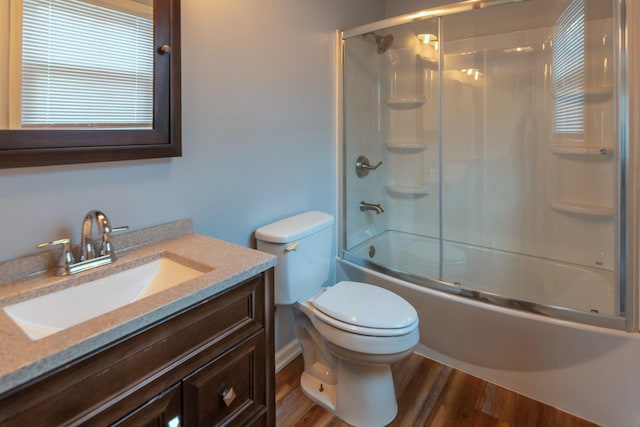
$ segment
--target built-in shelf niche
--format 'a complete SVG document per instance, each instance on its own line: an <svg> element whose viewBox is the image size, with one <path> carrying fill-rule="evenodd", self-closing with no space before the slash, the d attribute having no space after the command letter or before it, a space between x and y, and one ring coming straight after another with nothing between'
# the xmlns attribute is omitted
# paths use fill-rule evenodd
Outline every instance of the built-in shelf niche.
<svg viewBox="0 0 640 427"><path fill-rule="evenodd" d="M563 200L552 200L550 204L553 209L561 212L596 218L612 218L615 211L614 206L585 203Z"/></svg>
<svg viewBox="0 0 640 427"><path fill-rule="evenodd" d="M425 104L427 100L425 97L389 97L385 101L388 106L393 108L404 109L418 108Z"/></svg>
<svg viewBox="0 0 640 427"><path fill-rule="evenodd" d="M396 151L411 151L409 152L421 151L427 148L427 143L423 142L401 141L390 141L385 143L385 145L388 149Z"/></svg>
<svg viewBox="0 0 640 427"><path fill-rule="evenodd" d="M393 185L388 185L386 190L390 193L394 195L405 196L424 196L429 194L428 188L424 186L415 186Z"/></svg>
<svg viewBox="0 0 640 427"><path fill-rule="evenodd" d="M432 60L429 58L418 54L417 56L416 54L416 61L418 64L422 64L423 67L430 70L435 71L439 71L439 63L436 61Z"/></svg>
<svg viewBox="0 0 640 427"><path fill-rule="evenodd" d="M559 156L580 157L607 159L611 159L613 156L613 148L609 146L599 145L593 145L589 146L585 145L559 144L552 144L552 153L553 153Z"/></svg>

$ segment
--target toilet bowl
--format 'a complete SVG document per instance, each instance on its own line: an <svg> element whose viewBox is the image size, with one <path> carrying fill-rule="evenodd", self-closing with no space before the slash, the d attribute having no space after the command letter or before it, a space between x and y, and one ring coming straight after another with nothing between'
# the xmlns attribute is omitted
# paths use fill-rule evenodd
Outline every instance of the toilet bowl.
<svg viewBox="0 0 640 427"><path fill-rule="evenodd" d="M313 325L327 341L346 350L373 355L386 355L398 353L413 349L417 343L418 319L415 309L406 301L390 291L373 285L358 282L344 281L323 289L318 295L300 303L300 310L309 317Z"/></svg>
<svg viewBox="0 0 640 427"><path fill-rule="evenodd" d="M278 256L275 272L275 285L276 305L288 305L294 307L297 338L302 348L305 369L301 377L301 388L310 399L345 421L356 426L382 426L391 422L397 414L397 404L390 365L408 356L418 343L419 337L417 312L406 300L388 290L366 283L345 281L324 287L329 277L334 218L322 212L307 212L266 226L255 231L259 249Z"/></svg>
<svg viewBox="0 0 640 427"><path fill-rule="evenodd" d="M382 288L360 282L340 282L330 287L324 288L319 294L297 304L296 308L308 321L303 327L308 329L312 327L316 334L307 334L307 342L302 344L306 368L301 379L302 390L310 398L348 423L358 426L381 426L390 423L397 415L397 404L390 365L410 355L419 339L417 314L411 305L398 296ZM317 357L319 347L325 348L331 356L330 362ZM327 371L337 373L328 376Z"/></svg>

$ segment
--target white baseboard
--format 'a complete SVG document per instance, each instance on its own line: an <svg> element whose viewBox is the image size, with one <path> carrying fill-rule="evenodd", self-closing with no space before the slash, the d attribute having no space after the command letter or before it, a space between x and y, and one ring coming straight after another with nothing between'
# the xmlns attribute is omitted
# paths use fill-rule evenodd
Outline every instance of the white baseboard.
<svg viewBox="0 0 640 427"><path fill-rule="evenodd" d="M414 350L414 354L415 353L425 358L433 359L432 352L430 349L423 344L422 343L418 343L418 344Z"/></svg>
<svg viewBox="0 0 640 427"><path fill-rule="evenodd" d="M302 352L300 345L297 339L294 339L281 348L275 355L275 367L276 373L286 366Z"/></svg>

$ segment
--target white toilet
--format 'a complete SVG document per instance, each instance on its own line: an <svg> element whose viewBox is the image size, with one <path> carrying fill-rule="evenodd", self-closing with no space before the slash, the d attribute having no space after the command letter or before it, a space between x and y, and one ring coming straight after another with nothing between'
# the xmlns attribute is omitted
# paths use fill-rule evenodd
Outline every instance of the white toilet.
<svg viewBox="0 0 640 427"><path fill-rule="evenodd" d="M409 303L394 293L373 285L356 282L344 281L325 288L321 287L329 280L331 262L334 218L324 212L310 211L259 228L256 232L257 249L277 256L275 275L275 305L293 305L296 316L296 335L302 347L305 368L301 378L301 388L308 397L343 420L355 426L382 426L391 422L397 414L397 405L390 365L408 356L418 343L419 338L417 313Z"/></svg>

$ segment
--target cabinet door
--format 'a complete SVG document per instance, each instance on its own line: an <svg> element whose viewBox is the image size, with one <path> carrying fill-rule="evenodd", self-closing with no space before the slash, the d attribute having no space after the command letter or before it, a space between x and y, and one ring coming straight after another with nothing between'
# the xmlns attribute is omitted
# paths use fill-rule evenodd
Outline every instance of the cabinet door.
<svg viewBox="0 0 640 427"><path fill-rule="evenodd" d="M139 427L176 427L180 426L182 392L180 384L176 384L166 391L122 419L112 425L122 427L134 426Z"/></svg>
<svg viewBox="0 0 640 427"><path fill-rule="evenodd" d="M237 425L261 425L266 411L265 374L265 333L261 332L223 355L190 376L183 381L183 395L184 425L188 426Z"/></svg>

